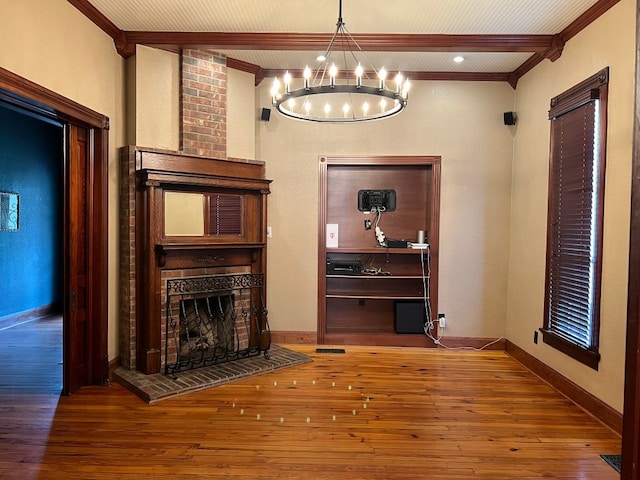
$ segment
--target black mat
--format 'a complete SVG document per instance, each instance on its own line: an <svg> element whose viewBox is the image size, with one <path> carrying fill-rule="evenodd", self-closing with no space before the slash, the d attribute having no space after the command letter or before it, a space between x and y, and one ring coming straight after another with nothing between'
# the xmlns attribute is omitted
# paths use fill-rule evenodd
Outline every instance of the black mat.
<svg viewBox="0 0 640 480"><path fill-rule="evenodd" d="M621 472L621 455L606 455L602 454L604 455L600 455L602 459L612 467L619 473Z"/></svg>
<svg viewBox="0 0 640 480"><path fill-rule="evenodd" d="M148 375L120 367L114 371L114 380L121 384L147 402L152 403L188 393L194 392L228 383L234 381L313 361L311 357L277 345L272 344L269 350L269 359L261 355L178 373L176 379L160 373Z"/></svg>

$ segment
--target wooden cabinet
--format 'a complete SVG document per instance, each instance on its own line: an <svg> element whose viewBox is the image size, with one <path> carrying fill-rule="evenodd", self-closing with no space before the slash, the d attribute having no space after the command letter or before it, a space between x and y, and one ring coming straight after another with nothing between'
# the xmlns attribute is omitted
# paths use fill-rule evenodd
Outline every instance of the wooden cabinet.
<svg viewBox="0 0 640 480"><path fill-rule="evenodd" d="M412 346L434 346L433 342L423 333L397 333L394 322L398 302L411 302L425 306L433 317L437 317L437 290L440 178L440 157L377 156L373 157L320 157L320 166L318 286L318 344L354 344ZM394 192L393 208L368 210L359 201L363 191ZM417 249L382 246L376 235L376 225L384 234L387 245L397 242L416 242L418 230L426 230L428 249ZM327 246L327 225L337 225L338 245ZM355 271L347 267L357 265Z"/></svg>

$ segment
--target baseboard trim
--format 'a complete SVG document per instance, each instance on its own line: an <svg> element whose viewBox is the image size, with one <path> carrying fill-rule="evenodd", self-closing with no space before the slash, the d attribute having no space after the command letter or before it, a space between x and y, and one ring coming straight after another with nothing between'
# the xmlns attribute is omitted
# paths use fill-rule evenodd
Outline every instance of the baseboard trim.
<svg viewBox="0 0 640 480"><path fill-rule="evenodd" d="M463 349L476 350L492 350L505 351L505 344L506 340L503 338L492 338L470 337L442 337L440 340L441 345L439 348Z"/></svg>
<svg viewBox="0 0 640 480"><path fill-rule="evenodd" d="M273 343L282 344L317 344L317 332L301 331L271 331L271 338Z"/></svg>
<svg viewBox="0 0 640 480"><path fill-rule="evenodd" d="M442 337L441 341L443 345L439 348L470 349L480 349L505 351L505 340L501 338L463 337ZM317 336L316 332L302 331L271 331L271 336L272 342L280 344L317 344ZM406 345L409 346L417 346L415 345Z"/></svg>
<svg viewBox="0 0 640 480"><path fill-rule="evenodd" d="M600 400L579 386L513 343L507 340L505 344L505 352L521 364L530 371L592 416L608 427L618 435L622 435L622 426L623 422L622 414Z"/></svg>
<svg viewBox="0 0 640 480"><path fill-rule="evenodd" d="M42 306L36 308L0 317L0 329L12 327L16 325L47 316L61 313L58 305L54 304L50 304Z"/></svg>

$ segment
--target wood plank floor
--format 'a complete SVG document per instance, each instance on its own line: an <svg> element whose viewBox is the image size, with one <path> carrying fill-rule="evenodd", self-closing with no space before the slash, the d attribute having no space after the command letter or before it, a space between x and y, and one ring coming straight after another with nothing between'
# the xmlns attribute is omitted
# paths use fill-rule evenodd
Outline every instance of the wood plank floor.
<svg viewBox="0 0 640 480"><path fill-rule="evenodd" d="M315 354L315 346L286 346L315 357L311 363L149 405L120 386L85 388L68 398L14 388L0 391L0 479L289 479L304 480L407 479L582 479L605 480L620 478L598 455L620 453L620 438L527 371L503 352L457 352L414 349L347 347L345 354Z"/></svg>
<svg viewBox="0 0 640 480"><path fill-rule="evenodd" d="M27 392L59 395L62 389L62 319L60 315L44 317L9 328L0 330L0 394L5 394L9 392Z"/></svg>

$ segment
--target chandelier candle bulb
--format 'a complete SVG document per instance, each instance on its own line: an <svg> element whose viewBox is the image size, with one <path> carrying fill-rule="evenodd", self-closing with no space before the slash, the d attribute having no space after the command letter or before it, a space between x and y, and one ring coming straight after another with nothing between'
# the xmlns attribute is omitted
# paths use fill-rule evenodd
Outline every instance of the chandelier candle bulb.
<svg viewBox="0 0 640 480"><path fill-rule="evenodd" d="M396 86L396 93L400 93L404 79L403 75L399 72L398 73L395 78Z"/></svg>
<svg viewBox="0 0 640 480"><path fill-rule="evenodd" d="M362 87L362 83L363 67L359 63L355 70L356 78L356 85L357 89Z"/></svg>
<svg viewBox="0 0 640 480"><path fill-rule="evenodd" d="M334 88L335 86L336 79L337 73L337 67L333 64L332 64L329 70L329 75L330 75L329 79L330 83L330 87Z"/></svg>
<svg viewBox="0 0 640 480"><path fill-rule="evenodd" d="M385 87L385 82L387 74L386 70L384 68L381 68L378 74L379 80L379 91L383 91Z"/></svg>
<svg viewBox="0 0 640 480"><path fill-rule="evenodd" d="M309 83L311 75L311 69L307 66L306 66L303 73L304 83L304 90L309 90Z"/></svg>
<svg viewBox="0 0 640 480"><path fill-rule="evenodd" d="M284 76L284 88L285 94L290 94L291 74L287 71Z"/></svg>
<svg viewBox="0 0 640 480"><path fill-rule="evenodd" d="M410 83L407 79L404 83L404 84L402 92L402 98L406 101L408 98L408 92L410 87Z"/></svg>

